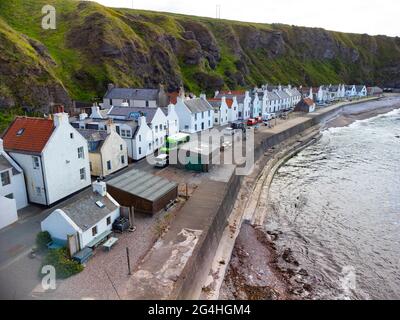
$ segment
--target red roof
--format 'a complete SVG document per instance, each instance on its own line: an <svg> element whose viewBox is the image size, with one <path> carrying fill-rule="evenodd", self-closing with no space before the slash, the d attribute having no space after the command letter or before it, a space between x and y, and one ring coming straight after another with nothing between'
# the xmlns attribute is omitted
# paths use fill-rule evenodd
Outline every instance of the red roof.
<svg viewBox="0 0 400 320"><path fill-rule="evenodd" d="M179 92L171 92L173 93L168 93L167 95L169 98L169 103L172 104L177 104L177 99L179 95Z"/></svg>
<svg viewBox="0 0 400 320"><path fill-rule="evenodd" d="M233 104L233 99L226 99L226 103L229 108L231 108ZM222 98L211 98L207 100L210 102L218 102L222 101Z"/></svg>
<svg viewBox="0 0 400 320"><path fill-rule="evenodd" d="M236 90L238 91L221 91L220 94L233 95L244 95L247 93L244 91Z"/></svg>
<svg viewBox="0 0 400 320"><path fill-rule="evenodd" d="M36 153L41 153L47 142L51 136L54 129L54 124L52 120L48 119L39 118L17 117L7 130L3 137L4 145L4 149L8 150L21 151Z"/></svg>
<svg viewBox="0 0 400 320"><path fill-rule="evenodd" d="M312 99L308 98L304 98L303 101L309 106L313 106L314 105L314 101Z"/></svg>

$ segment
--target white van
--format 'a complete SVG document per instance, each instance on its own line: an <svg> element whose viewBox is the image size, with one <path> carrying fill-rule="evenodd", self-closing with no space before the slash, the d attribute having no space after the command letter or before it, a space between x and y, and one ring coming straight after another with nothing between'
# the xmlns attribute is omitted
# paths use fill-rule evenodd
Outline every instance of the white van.
<svg viewBox="0 0 400 320"><path fill-rule="evenodd" d="M272 115L268 113L264 113L266 114L263 114L263 119L261 120L265 121L269 121L272 120Z"/></svg>
<svg viewBox="0 0 400 320"><path fill-rule="evenodd" d="M162 168L168 166L169 162L169 156L166 154L160 154L154 159L155 163L155 167Z"/></svg>

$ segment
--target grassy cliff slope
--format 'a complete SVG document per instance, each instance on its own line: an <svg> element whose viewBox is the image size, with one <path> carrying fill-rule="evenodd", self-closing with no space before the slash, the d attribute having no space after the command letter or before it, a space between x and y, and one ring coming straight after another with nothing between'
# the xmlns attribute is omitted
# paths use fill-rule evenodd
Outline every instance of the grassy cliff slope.
<svg viewBox="0 0 400 320"><path fill-rule="evenodd" d="M138 86L155 87L162 82L172 89L184 84L187 89L196 92L225 88L235 89L265 83L291 83L297 85L318 85L322 83L362 83L392 86L400 86L400 38L339 33L319 29L280 25L256 24L136 10L107 8L96 3L70 0L0 0L0 107L22 106L45 107L52 102L61 102L68 105L72 99L89 101L104 94L107 83L113 82L121 86ZM41 29L42 7L48 3L57 9L57 30L45 30Z"/></svg>

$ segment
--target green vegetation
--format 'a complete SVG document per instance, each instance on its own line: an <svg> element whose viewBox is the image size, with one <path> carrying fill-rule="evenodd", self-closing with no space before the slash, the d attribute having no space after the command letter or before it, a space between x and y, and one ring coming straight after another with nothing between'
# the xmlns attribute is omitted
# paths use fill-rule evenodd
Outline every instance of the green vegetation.
<svg viewBox="0 0 400 320"><path fill-rule="evenodd" d="M357 82L382 85L399 82L400 62L400 40L396 38L332 32L316 28L306 28L277 24L265 24L231 21L175 14L126 9L107 8L94 2L70 0L15 0L0 2L0 106L29 106L44 108L53 102L71 103L69 98L87 102L103 95L109 82L113 82L120 86L132 86L155 87L160 83L165 83L171 90L183 84L190 91L199 94L202 90L211 93L215 89L240 89L265 83L290 83L296 85L318 85L322 83ZM45 30L41 29L42 7L49 4L57 9L57 30ZM0 126L10 122L13 112L0 115Z"/></svg>
<svg viewBox="0 0 400 320"><path fill-rule="evenodd" d="M50 265L54 267L56 271L56 275L57 279L65 279L77 274L83 271L84 267L77 262L70 259L68 255L68 252L66 248L62 248L60 249L53 249L49 250L43 262L43 266Z"/></svg>
<svg viewBox="0 0 400 320"><path fill-rule="evenodd" d="M43 251L47 249L47 245L52 241L51 234L50 236L49 232L45 231L46 232L39 232L37 235L36 240L36 244L37 248L39 251Z"/></svg>

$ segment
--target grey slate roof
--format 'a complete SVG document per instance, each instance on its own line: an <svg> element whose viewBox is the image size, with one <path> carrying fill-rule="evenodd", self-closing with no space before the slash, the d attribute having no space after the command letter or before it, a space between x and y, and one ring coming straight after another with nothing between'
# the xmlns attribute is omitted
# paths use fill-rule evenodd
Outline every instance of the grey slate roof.
<svg viewBox="0 0 400 320"><path fill-rule="evenodd" d="M77 129L80 134L88 141L105 141L108 135L106 131L102 131L91 129Z"/></svg>
<svg viewBox="0 0 400 320"><path fill-rule="evenodd" d="M109 215L118 208L108 197L103 197L96 193L91 190L87 190L84 196L76 201L60 209L77 225L84 231L88 230L100 221ZM101 208L96 205L97 200L104 204L105 208Z"/></svg>
<svg viewBox="0 0 400 320"><path fill-rule="evenodd" d="M221 107L222 101L214 101L216 100L212 101L214 100L210 101L208 99L208 103L215 109L219 109Z"/></svg>
<svg viewBox="0 0 400 320"><path fill-rule="evenodd" d="M274 92L268 92L267 95L268 99L272 101L276 100L280 100L279 96Z"/></svg>
<svg viewBox="0 0 400 320"><path fill-rule="evenodd" d="M150 201L155 201L162 197L169 192L177 187L177 183L173 182L161 177L152 175L146 172L137 170L131 170L107 182L107 184L113 187L126 192L143 199Z"/></svg>
<svg viewBox="0 0 400 320"><path fill-rule="evenodd" d="M126 119L131 119L130 116L133 113L141 113L145 116L148 123L150 123L153 119L157 111L157 108L148 108L128 107L114 107L109 111L108 115L111 116L116 116L123 117Z"/></svg>
<svg viewBox="0 0 400 320"><path fill-rule="evenodd" d="M213 108L206 100L199 98L194 98L196 99L185 100L183 101L186 106L191 112L192 113L199 113L213 110Z"/></svg>
<svg viewBox="0 0 400 320"><path fill-rule="evenodd" d="M130 88L113 88L109 90L108 90L104 98L107 99L114 99L137 100L144 100L146 101L157 100L159 91L158 89L152 89Z"/></svg>
<svg viewBox="0 0 400 320"><path fill-rule="evenodd" d="M236 97L237 101L239 104L244 103L244 102L246 95L244 94L239 95L231 94L223 94L222 93L218 94L215 98L222 99L220 98L225 97L228 99L234 99L232 98Z"/></svg>

